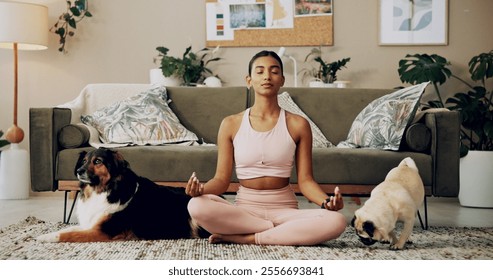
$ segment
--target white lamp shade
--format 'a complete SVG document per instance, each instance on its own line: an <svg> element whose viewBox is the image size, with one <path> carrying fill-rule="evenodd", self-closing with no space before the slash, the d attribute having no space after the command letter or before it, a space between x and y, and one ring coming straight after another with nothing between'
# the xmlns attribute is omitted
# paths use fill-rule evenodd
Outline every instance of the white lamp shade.
<svg viewBox="0 0 493 280"><path fill-rule="evenodd" d="M15 2L0 2L0 48L13 48L13 43L18 43L18 49L27 50L42 50L47 48L48 42L48 11L47 7L41 5L35 4Z"/></svg>

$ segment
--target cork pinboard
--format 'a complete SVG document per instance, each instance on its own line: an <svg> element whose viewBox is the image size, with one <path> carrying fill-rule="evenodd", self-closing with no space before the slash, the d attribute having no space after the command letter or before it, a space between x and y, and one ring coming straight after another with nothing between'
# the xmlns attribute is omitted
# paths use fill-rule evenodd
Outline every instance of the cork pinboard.
<svg viewBox="0 0 493 280"><path fill-rule="evenodd" d="M253 29L240 29L234 30L234 38L231 40L206 40L206 47L214 47L218 46L225 47L254 47L277 46L318 46L322 45L329 46L333 45L333 12L329 14L320 16L295 16L293 28L275 28ZM206 3L216 3L218 0L206 0ZM264 1L257 1L258 2L266 2Z"/></svg>

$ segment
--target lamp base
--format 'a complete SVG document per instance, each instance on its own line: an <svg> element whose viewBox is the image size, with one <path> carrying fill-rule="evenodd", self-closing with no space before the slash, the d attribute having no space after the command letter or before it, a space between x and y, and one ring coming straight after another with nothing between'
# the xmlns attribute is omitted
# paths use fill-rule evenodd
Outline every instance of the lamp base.
<svg viewBox="0 0 493 280"><path fill-rule="evenodd" d="M19 148L18 144L11 144L9 149L3 151L0 155L0 199L29 199L30 179L29 156L27 151Z"/></svg>

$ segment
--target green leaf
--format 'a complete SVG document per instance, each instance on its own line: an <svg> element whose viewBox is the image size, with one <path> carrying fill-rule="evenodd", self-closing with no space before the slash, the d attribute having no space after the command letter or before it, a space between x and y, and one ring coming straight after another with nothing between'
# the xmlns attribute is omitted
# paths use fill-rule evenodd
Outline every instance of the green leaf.
<svg viewBox="0 0 493 280"><path fill-rule="evenodd" d="M472 58L469 63L469 71L471 75L471 79L475 81L482 81L488 78L493 77L493 50L488 53L482 53L479 55Z"/></svg>
<svg viewBox="0 0 493 280"><path fill-rule="evenodd" d="M75 19L71 18L68 22L68 23L72 28L76 29L76 23Z"/></svg>
<svg viewBox="0 0 493 280"><path fill-rule="evenodd" d="M74 16L79 17L81 15L80 10L76 7L71 7L70 10Z"/></svg>

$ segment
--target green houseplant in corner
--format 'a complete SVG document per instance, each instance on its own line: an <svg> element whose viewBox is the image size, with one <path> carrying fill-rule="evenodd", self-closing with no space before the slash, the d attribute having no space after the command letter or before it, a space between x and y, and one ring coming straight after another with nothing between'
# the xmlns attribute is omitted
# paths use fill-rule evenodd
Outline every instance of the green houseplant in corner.
<svg viewBox="0 0 493 280"><path fill-rule="evenodd" d="M493 180L493 134L493 89L488 88L488 79L493 78L493 50L475 56L468 62L468 68L471 80L477 84L473 85L453 74L446 66L450 64L445 58L434 55L408 55L405 60L399 61L399 74L403 82L410 82L429 81L434 83L439 100L431 101L427 104L431 107L443 107L460 112L461 120L461 133L460 187L459 200L462 206L493 208L493 188L491 184ZM467 92L460 92L447 99L445 105L436 86L445 82L450 77L457 79L468 88Z"/></svg>
<svg viewBox="0 0 493 280"><path fill-rule="evenodd" d="M156 64L158 61L164 77L170 77L175 76L180 78L184 86L194 86L203 83L206 78L210 76L215 76L219 78L218 76L213 74L213 72L209 67L209 63L221 60L221 57L215 57L218 48L212 49L204 48L195 53L192 50L191 46L187 47L181 58L170 56L168 54L169 49L161 46L155 49L160 53L154 60Z"/></svg>
<svg viewBox="0 0 493 280"><path fill-rule="evenodd" d="M317 67L305 68L300 71L302 74L302 80L305 82L307 78L311 78L313 80L319 81L327 85L333 84L337 79L337 72L341 70L342 68L346 68L346 64L350 61L349 57L339 60L331 62L326 61L322 57L322 51L321 46L317 48L313 48L310 52L305 58L305 62L311 62L313 61L317 63Z"/></svg>

